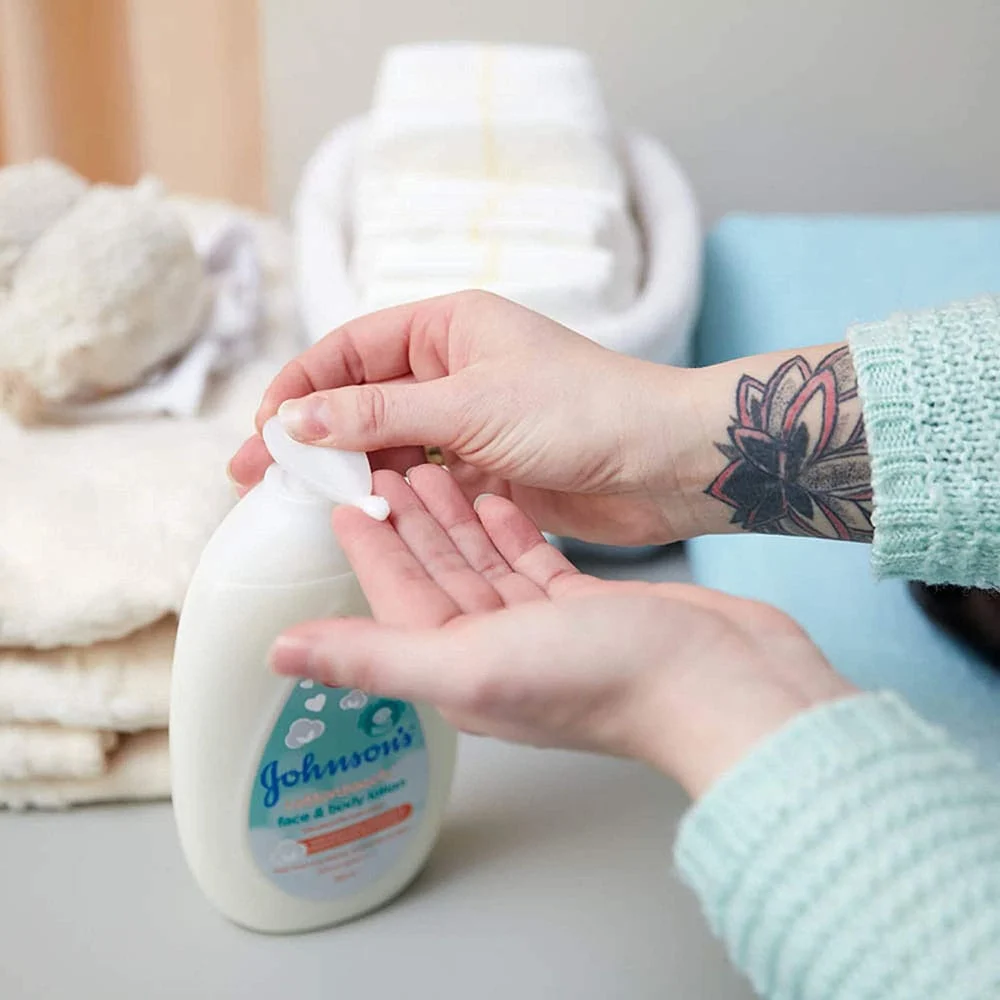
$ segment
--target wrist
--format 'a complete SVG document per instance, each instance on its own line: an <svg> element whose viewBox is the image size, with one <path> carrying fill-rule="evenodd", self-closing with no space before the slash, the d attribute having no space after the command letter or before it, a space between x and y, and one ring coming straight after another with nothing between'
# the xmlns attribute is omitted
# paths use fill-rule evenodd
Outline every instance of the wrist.
<svg viewBox="0 0 1000 1000"><path fill-rule="evenodd" d="M871 541L872 492L868 454L853 367L845 345L833 345L745 358L707 368L686 370L660 369L672 384L657 391L657 425L668 425L671 433L656 436L670 451L657 456L652 464L659 472L650 485L663 511L663 517L679 537L739 530Z"/></svg>
<svg viewBox="0 0 1000 1000"><path fill-rule="evenodd" d="M767 643L774 655L752 656L734 654L686 671L664 670L656 723L640 752L642 759L680 783L694 800L699 798L728 770L798 716L824 704L858 694L856 687L833 670L818 649L804 635L801 640L790 638Z"/></svg>
<svg viewBox="0 0 1000 1000"><path fill-rule="evenodd" d="M643 393L648 401L637 436L642 487L661 512L664 536L656 541L670 542L724 530L727 519L724 509L705 492L723 460L715 445L719 425L724 426L725 418L718 415L719 375L716 369L684 369L650 364Z"/></svg>

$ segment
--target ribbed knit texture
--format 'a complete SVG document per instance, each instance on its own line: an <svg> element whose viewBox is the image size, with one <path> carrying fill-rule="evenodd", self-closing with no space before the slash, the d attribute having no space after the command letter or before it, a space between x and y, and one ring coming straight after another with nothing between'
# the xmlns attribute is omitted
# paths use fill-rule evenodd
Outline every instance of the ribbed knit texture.
<svg viewBox="0 0 1000 1000"><path fill-rule="evenodd" d="M876 574L989 588L1000 583L1000 300L988 297L934 311L895 316L883 322L855 326L847 335L857 372L870 453L875 503L873 561Z"/></svg>
<svg viewBox="0 0 1000 1000"><path fill-rule="evenodd" d="M682 877L700 897L711 925L761 996L774 1000L968 1000L1000 997L1000 785L937 729L925 723L894 695L868 694L829 704L796 718L723 776L683 820L675 854Z"/></svg>

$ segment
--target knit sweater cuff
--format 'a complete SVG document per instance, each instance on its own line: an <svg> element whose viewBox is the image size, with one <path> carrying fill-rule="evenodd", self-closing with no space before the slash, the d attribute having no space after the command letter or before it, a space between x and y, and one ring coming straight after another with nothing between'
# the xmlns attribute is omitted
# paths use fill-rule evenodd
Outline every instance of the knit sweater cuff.
<svg viewBox="0 0 1000 1000"><path fill-rule="evenodd" d="M1000 971L991 956L1000 936L1000 861L996 833L1000 826L1000 788L942 733L921 720L893 694L867 694L828 704L795 719L722 777L684 819L675 854L682 877L700 897L710 923L760 993L769 998L915 998L980 996L976 989Z"/></svg>
<svg viewBox="0 0 1000 1000"><path fill-rule="evenodd" d="M873 565L878 576L900 576L935 583L952 583L989 588L1000 578L1000 300L989 297L928 312L895 316L884 322L855 326L847 335L856 370L872 464L874 523Z"/></svg>

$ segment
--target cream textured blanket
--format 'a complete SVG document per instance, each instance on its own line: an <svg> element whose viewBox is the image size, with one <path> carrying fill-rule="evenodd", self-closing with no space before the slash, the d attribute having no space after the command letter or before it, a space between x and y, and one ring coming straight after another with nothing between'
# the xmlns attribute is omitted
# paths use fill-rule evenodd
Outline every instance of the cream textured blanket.
<svg viewBox="0 0 1000 1000"><path fill-rule="evenodd" d="M24 428L0 415L0 664L0 806L54 808L101 801L162 798L170 795L166 731L170 662L178 610L203 545L235 499L224 472L229 455L252 428L252 417L265 386L281 364L296 352L299 343L285 232L276 221L249 217L259 251L265 287L263 329L255 358L214 385L198 418L142 419L70 426L46 425ZM233 222L232 208L177 198L175 203L199 240Z"/></svg>
<svg viewBox="0 0 1000 1000"><path fill-rule="evenodd" d="M123 638L82 647L62 647L56 650L0 649L0 732L9 724L55 724L62 727L129 732L166 727L169 709L170 668L176 627L175 619L169 618Z"/></svg>
<svg viewBox="0 0 1000 1000"><path fill-rule="evenodd" d="M254 221L263 260L265 285L265 327L260 354L213 389L201 417L189 419L153 419L67 427L57 426L23 427L0 415L3 488L0 492L0 647L55 648L123 637L177 611L203 545L235 499L224 469L230 454L252 428L251 420L264 388L280 364L295 352L297 342L284 233L276 222ZM202 230L223 224L232 215L216 206L180 203L191 223Z"/></svg>
<svg viewBox="0 0 1000 1000"><path fill-rule="evenodd" d="M90 803L129 800L154 800L168 797L170 792L167 732L160 730L141 733L126 737L111 757L105 772L86 778L65 778L10 781L0 780L0 807L19 809L31 807L55 809Z"/></svg>
<svg viewBox="0 0 1000 1000"><path fill-rule="evenodd" d="M35 779L90 778L106 773L107 768L106 755L118 745L118 733L96 730L76 729L54 726L0 725L0 781L10 780L19 781Z"/></svg>

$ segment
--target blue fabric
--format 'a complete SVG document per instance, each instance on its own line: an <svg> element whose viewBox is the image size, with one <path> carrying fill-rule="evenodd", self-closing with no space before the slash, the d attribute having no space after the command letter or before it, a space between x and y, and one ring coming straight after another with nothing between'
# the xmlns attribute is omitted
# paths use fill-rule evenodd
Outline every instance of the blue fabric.
<svg viewBox="0 0 1000 1000"><path fill-rule="evenodd" d="M1000 214L902 217L796 217L740 215L727 218L711 233L706 246L705 298L697 336L698 362L708 364L756 353L843 340L847 326L855 322L880 320L895 311L928 308L1000 290ZM807 629L837 668L862 687L897 689L922 715L945 725L989 763L1000 766L1000 675L946 637L915 606L903 581L873 582L868 547L848 543L742 535L697 539L689 546L696 581L727 592L767 601L787 611Z"/></svg>

